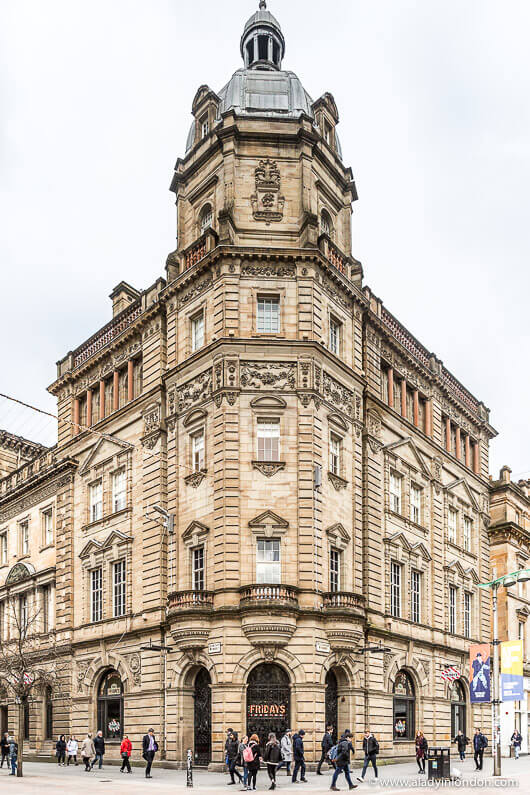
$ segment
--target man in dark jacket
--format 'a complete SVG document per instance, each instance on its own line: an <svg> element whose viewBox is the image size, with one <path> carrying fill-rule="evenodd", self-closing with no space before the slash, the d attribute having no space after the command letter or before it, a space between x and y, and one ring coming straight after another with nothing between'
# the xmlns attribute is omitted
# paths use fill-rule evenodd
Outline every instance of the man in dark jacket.
<svg viewBox="0 0 530 795"><path fill-rule="evenodd" d="M7 768L9 765L9 736L7 732L2 736L0 741L1 761L0 767L3 767L5 760Z"/></svg>
<svg viewBox="0 0 530 795"><path fill-rule="evenodd" d="M237 775L240 783L244 779L236 768L239 756L239 744L237 732L232 732L228 737L225 746L226 755L228 760L228 768L231 779L230 784L235 784L234 775Z"/></svg>
<svg viewBox="0 0 530 795"><path fill-rule="evenodd" d="M99 769L102 769L103 757L105 753L105 743L101 729L97 733L93 741L94 745L95 753L94 759L91 764L91 770L99 759Z"/></svg>
<svg viewBox="0 0 530 795"><path fill-rule="evenodd" d="M379 750L379 744L377 740L370 730L366 729L363 740L364 762L361 777L357 777L359 781L363 782L369 764L371 763L373 767L376 780L378 777L378 773L376 761Z"/></svg>
<svg viewBox="0 0 530 795"><path fill-rule="evenodd" d="M457 735L453 740L457 745L458 750L461 762L465 760L466 745L471 741L460 729Z"/></svg>
<svg viewBox="0 0 530 795"><path fill-rule="evenodd" d="M511 743L514 749L514 755L515 759L519 759L519 756L522 743L522 735L516 728L512 735L511 739Z"/></svg>
<svg viewBox="0 0 530 795"><path fill-rule="evenodd" d="M476 766L476 770L482 770L483 764L483 759L484 751L488 744L488 742L485 736L479 728L476 728L473 740L474 754L474 759Z"/></svg>
<svg viewBox="0 0 530 795"><path fill-rule="evenodd" d="M344 772L350 791L358 786L353 784L350 773L349 762L350 764L350 753L354 752L353 746L351 741L352 733L347 729L342 736L338 744L336 763L336 768L332 780L330 789L334 791L338 791L336 784L339 775Z"/></svg>
<svg viewBox="0 0 530 795"><path fill-rule="evenodd" d="M316 773L318 775L322 775L321 770L321 766L325 760L326 762L329 751L333 745L333 725L327 725L326 730L321 741L321 757L318 764ZM331 764L328 759L328 764Z"/></svg>
<svg viewBox="0 0 530 795"><path fill-rule="evenodd" d="M295 764L294 766L292 778L292 783L297 783L298 770L301 776L300 781L306 783L307 783L307 779L305 777L306 769L305 762L303 738L305 734L305 730L301 729L293 736L293 755Z"/></svg>
<svg viewBox="0 0 530 795"><path fill-rule="evenodd" d="M143 757L146 762L146 770L145 774L146 778L152 778L150 773L156 751L159 749L154 735L154 731L151 727L143 738Z"/></svg>

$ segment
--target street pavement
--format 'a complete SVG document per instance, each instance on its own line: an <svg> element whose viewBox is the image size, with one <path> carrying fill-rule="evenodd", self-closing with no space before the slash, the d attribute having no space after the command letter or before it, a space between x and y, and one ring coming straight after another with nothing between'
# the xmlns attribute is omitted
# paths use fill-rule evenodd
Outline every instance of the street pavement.
<svg viewBox="0 0 530 795"><path fill-rule="evenodd" d="M132 774L121 774L118 766L106 765L103 769L85 773L82 765L60 768L52 763L24 762L24 778L9 777L5 767L0 770L0 794L7 795L17 792L21 795L46 795L60 792L78 795L93 794L99 792L115 795L133 795L150 791L157 795L183 795L191 792L186 786L186 771L161 768L154 765L151 779L146 779L142 768L134 766ZM417 775L415 763L386 765L380 767L378 783L374 782L372 770L368 771L365 782L361 784L355 779L360 773L358 764L354 764L352 774L359 795L366 793L391 792L397 795L410 795L420 792L460 792L499 793L499 789L514 790L525 795L530 795L530 756L518 759L502 759L502 780L492 778L492 758L485 758L483 771L475 774L473 759L467 759L464 763L454 760L453 766L463 774L460 782L429 782L426 776ZM239 785L227 786L229 779L227 774L193 770L193 788L204 795L211 794L239 792ZM282 769L278 776L278 789L301 794L329 791L332 773L326 772L322 777L308 772L308 783L292 784ZM269 790L269 781L266 770L262 768L258 774L257 791ZM342 774L336 784L341 789L346 791L347 785Z"/></svg>

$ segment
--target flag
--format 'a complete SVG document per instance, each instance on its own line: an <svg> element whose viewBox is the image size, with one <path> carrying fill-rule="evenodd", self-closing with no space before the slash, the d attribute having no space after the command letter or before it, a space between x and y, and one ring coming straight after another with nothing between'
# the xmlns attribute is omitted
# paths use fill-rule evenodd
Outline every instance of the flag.
<svg viewBox="0 0 530 795"><path fill-rule="evenodd" d="M445 681L452 682L460 678L461 674L459 670L454 666L448 666L441 672L441 676Z"/></svg>
<svg viewBox="0 0 530 795"><path fill-rule="evenodd" d="M489 703L491 699L491 682L490 659L490 648L489 644L478 644L471 645L469 650L470 658L469 675L470 703Z"/></svg>
<svg viewBox="0 0 530 795"><path fill-rule="evenodd" d="M501 701L518 701L524 699L523 673L523 640L501 642Z"/></svg>

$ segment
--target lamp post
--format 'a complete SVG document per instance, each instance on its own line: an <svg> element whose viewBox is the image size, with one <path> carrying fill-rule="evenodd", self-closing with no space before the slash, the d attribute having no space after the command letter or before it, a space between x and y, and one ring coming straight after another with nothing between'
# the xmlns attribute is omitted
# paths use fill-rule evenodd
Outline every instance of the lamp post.
<svg viewBox="0 0 530 795"><path fill-rule="evenodd" d="M501 776L501 742L500 719L500 705L502 701L499 655L499 649L500 641L498 637L498 590L501 585L506 588L512 587L519 582L526 582L530 580L530 569L524 569L504 575L499 578L495 578L496 572L494 568L494 580L486 583L479 584L479 588L488 588L492 591L493 636L492 642L494 654L493 660L492 693L492 714L493 736L492 740L493 750L493 776Z"/></svg>

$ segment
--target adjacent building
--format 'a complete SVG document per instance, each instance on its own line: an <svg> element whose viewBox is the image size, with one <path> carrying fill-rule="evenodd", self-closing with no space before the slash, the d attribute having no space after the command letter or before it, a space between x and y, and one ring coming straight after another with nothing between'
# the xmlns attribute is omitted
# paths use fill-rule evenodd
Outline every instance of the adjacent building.
<svg viewBox="0 0 530 795"><path fill-rule="evenodd" d="M0 538L7 551L0 563L0 602L12 594L39 602L49 586L49 630L67 655L68 687L30 704L26 730L30 747L48 752L51 734L103 729L113 755L124 730L137 748L147 725L155 727L163 757L181 763L190 747L198 764L222 764L226 726L260 733L305 727L307 759L316 759L324 722L353 729L358 747L367 724L377 733L384 757L413 755L415 730L420 727L434 744L447 743L457 730L489 725L489 707L471 707L465 680L450 688L440 674L448 664L466 671L469 643L490 639L490 597L476 586L490 577L488 522L488 444L494 433L487 408L364 286L362 265L351 252L352 205L358 197L351 169L345 164L338 135L339 111L330 92L314 101L295 74L282 68L286 39L263 0L245 26L241 41L242 64L220 91L201 85L192 104L193 121L184 155L177 160L171 187L176 197L178 246L167 258L166 275L141 291L122 281L112 292L113 320L59 361L51 391L58 403L58 444L0 480ZM16 719L4 697L6 720Z"/></svg>

